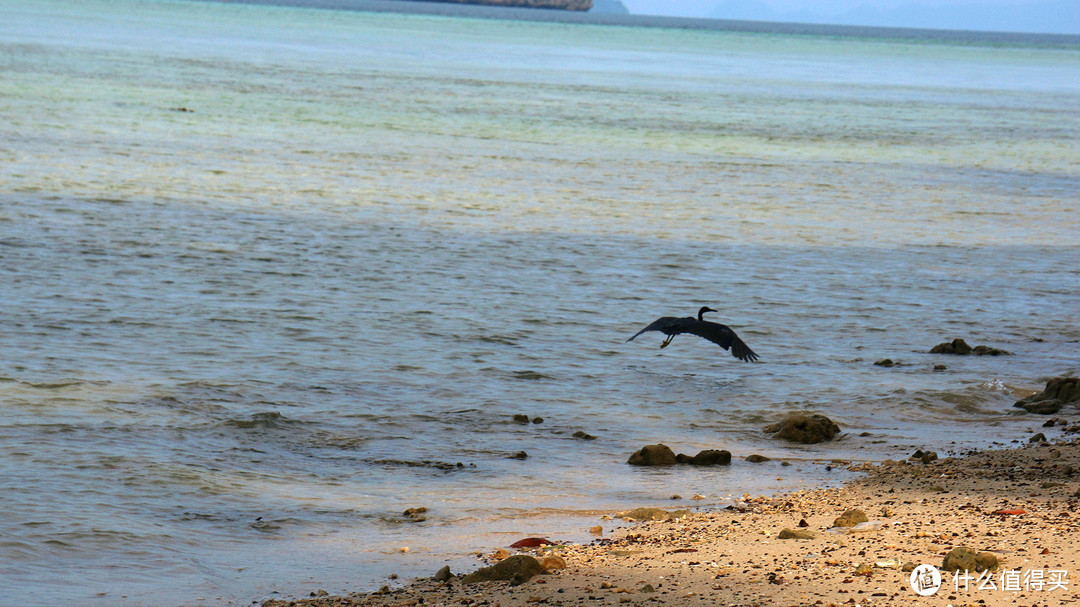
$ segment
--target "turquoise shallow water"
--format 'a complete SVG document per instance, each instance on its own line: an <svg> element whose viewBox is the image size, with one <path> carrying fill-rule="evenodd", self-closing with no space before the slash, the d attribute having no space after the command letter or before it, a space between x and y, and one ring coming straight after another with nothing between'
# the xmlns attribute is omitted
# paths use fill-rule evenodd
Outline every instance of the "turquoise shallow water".
<svg viewBox="0 0 1080 607"><path fill-rule="evenodd" d="M724 506L734 496L842 481L827 459L881 460L924 447L946 451L1009 443L1040 423L1013 410L1014 390L1038 387L1046 376L1078 372L1080 253L1076 218L1080 185L1080 50L1066 46L941 42L514 22L209 3L95 1L6 2L0 9L0 265L5 320L0 335L0 481L6 504L0 527L0 602L31 596L83 605L124 596L124 604L249 603L262 597L378 587L390 573L428 575L449 560L457 571L474 565L470 555L533 533L581 541L600 513L702 493L704 507ZM660 352L660 338L623 341L659 315L688 314L708 303L763 357L750 366L687 336ZM729 448L737 461L723 470L634 470L623 464L632 450L660 440L683 452ZM794 448L764 437L760 427L800 408L826 413L845 428L840 442ZM924 351L954 336L1011 350L1011 357L942 359ZM431 509L425 524L402 524L399 512L417 505ZM740 459L754 451L795 463L751 466ZM516 425L514 414L544 417L543 424ZM905 364L887 370L871 363L886 356Z"/></svg>

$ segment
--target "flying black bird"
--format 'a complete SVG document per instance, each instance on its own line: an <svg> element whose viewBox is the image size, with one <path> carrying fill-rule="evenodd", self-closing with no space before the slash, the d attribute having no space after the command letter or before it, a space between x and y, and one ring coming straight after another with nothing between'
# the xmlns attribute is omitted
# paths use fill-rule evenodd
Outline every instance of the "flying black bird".
<svg viewBox="0 0 1080 607"><path fill-rule="evenodd" d="M626 341L631 341L646 331L659 331L668 336L662 344L661 348L667 347L677 334L688 333L699 336L717 344L726 350L730 349L733 356L741 361L752 362L759 358L736 334L732 329L725 325L704 320L702 317L705 312L718 312L710 307L703 307L699 310L697 319L690 317L662 317L653 322Z"/></svg>

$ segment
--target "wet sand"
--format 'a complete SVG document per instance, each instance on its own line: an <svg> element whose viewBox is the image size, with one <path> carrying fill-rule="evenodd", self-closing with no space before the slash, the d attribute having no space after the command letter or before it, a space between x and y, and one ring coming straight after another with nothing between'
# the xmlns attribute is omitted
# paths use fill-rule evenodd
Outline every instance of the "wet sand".
<svg viewBox="0 0 1080 607"><path fill-rule="evenodd" d="M464 584L460 571L444 582L426 579L372 593L264 603L267 607L295 606L534 605L929 605L1062 605L1080 602L1080 512L1080 441L1063 440L923 462L907 461L865 465L867 473L845 487L747 499L728 509L694 513L675 520L639 522L586 545L547 546L502 552L561 557L566 566L515 585L510 580ZM916 594L905 566L928 564L940 568L947 553L959 545L996 555L1000 566L988 576L971 571L970 578L941 570L941 588L929 597ZM849 509L862 509L874 530L843 533L830 531L836 518ZM812 532L811 539L779 539L784 528ZM477 559L476 570L494 562L492 554Z"/></svg>

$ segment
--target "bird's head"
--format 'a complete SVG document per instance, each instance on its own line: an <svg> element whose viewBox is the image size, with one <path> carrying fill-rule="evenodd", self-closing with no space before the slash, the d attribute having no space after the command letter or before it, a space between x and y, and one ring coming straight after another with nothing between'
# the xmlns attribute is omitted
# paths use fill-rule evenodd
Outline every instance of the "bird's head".
<svg viewBox="0 0 1080 607"><path fill-rule="evenodd" d="M717 310L707 307L702 307L699 311L698 316L698 320L703 320L703 314L707 312L717 312Z"/></svg>

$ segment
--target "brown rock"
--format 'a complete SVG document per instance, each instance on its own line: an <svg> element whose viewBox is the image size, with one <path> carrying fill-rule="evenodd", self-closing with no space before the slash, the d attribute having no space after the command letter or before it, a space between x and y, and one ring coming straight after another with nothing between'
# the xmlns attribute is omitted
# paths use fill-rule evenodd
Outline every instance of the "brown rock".
<svg viewBox="0 0 1080 607"><path fill-rule="evenodd" d="M547 571L565 569L567 565L565 559L557 555L550 555L543 557L540 561L540 565Z"/></svg>
<svg viewBox="0 0 1080 607"><path fill-rule="evenodd" d="M1080 402L1080 378L1072 377L1059 377L1048 380L1044 390L1040 392L1016 402L1015 407L1022 408L1032 413L1043 414L1052 414L1058 412L1065 404Z"/></svg>
<svg viewBox="0 0 1080 607"><path fill-rule="evenodd" d="M972 353L976 355L988 355L992 356L1005 355L1009 355L1012 353L1005 350L984 345L979 345L972 348Z"/></svg>
<svg viewBox="0 0 1080 607"><path fill-rule="evenodd" d="M650 466L660 466L673 465L677 463L676 457L673 451L665 445L661 444L648 445L631 455L627 462L629 465Z"/></svg>
<svg viewBox="0 0 1080 607"><path fill-rule="evenodd" d="M693 457L684 459L685 463L696 466L717 465L729 465L731 461L731 453L726 450L707 449L701 451Z"/></svg>
<svg viewBox="0 0 1080 607"><path fill-rule="evenodd" d="M433 576L436 581L444 582L450 580L452 576L452 574L449 566L447 565L438 570L438 572Z"/></svg>
<svg viewBox="0 0 1080 607"><path fill-rule="evenodd" d="M972 347L966 343L963 339L955 339L950 342L944 342L933 347L929 353L942 354L947 354L966 355L970 354L979 355L989 355L993 356L1002 355L1008 355L1012 353L1002 349L981 345Z"/></svg>
<svg viewBox="0 0 1080 607"><path fill-rule="evenodd" d="M771 460L767 457L759 454L752 454L745 458L747 462L755 463L759 463Z"/></svg>
<svg viewBox="0 0 1080 607"><path fill-rule="evenodd" d="M631 519L635 521L641 521L648 520L661 521L676 518L680 518L690 513L688 510L678 510L671 512L658 508L638 508L633 510L619 513L617 517L625 519Z"/></svg>
<svg viewBox="0 0 1080 607"><path fill-rule="evenodd" d="M844 512L841 516L836 518L833 523L833 527L852 527L860 523L868 522L869 520L865 512L860 509L851 509Z"/></svg>
<svg viewBox="0 0 1080 607"><path fill-rule="evenodd" d="M793 442L807 444L812 444L832 440L839 431L839 427L831 420L823 415L817 414L796 413L789 416L781 422L765 427L765 432L774 434L774 438L779 438Z"/></svg>
<svg viewBox="0 0 1080 607"><path fill-rule="evenodd" d="M935 346L930 350L930 353L941 354L952 354L963 355L970 354L973 348L962 339L957 338L949 342L942 343Z"/></svg>
<svg viewBox="0 0 1080 607"><path fill-rule="evenodd" d="M989 552L977 552L968 546L959 546L949 551L944 558L942 568L947 571L980 571L995 570L999 565L997 557Z"/></svg>
<svg viewBox="0 0 1080 607"><path fill-rule="evenodd" d="M812 539L816 536L816 532L806 529L798 529L784 528L778 535L778 539Z"/></svg>
<svg viewBox="0 0 1080 607"><path fill-rule="evenodd" d="M526 582L534 576L538 574L546 573L546 571L534 557L527 555L516 555L505 559L491 566L482 568L465 576L461 582L465 584L470 584L491 581L509 580L517 584Z"/></svg>

